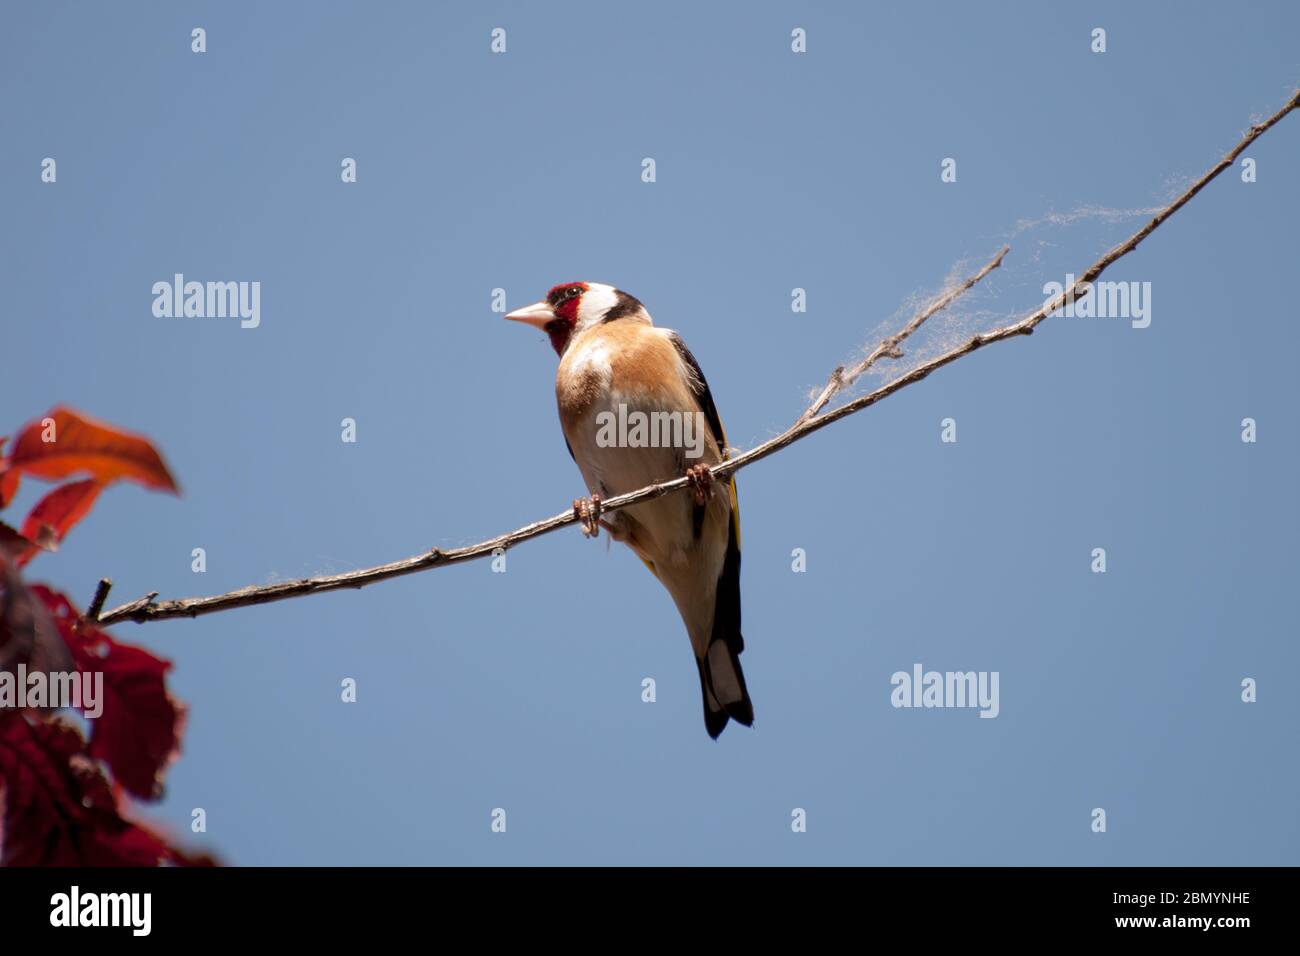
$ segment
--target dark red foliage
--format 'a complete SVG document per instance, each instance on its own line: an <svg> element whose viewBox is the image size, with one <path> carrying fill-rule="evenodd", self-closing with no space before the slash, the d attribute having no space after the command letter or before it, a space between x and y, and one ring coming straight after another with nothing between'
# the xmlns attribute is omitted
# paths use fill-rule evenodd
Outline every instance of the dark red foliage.
<svg viewBox="0 0 1300 956"><path fill-rule="evenodd" d="M33 720L15 711L0 711L0 806L5 824L0 839L0 865L85 866L192 865L212 862L208 858L186 855L169 844L161 835L123 816L116 793L103 771L87 752L85 740L78 729L64 719Z"/></svg>
<svg viewBox="0 0 1300 956"><path fill-rule="evenodd" d="M22 475L56 480L81 474L89 477L54 488L37 503L19 530L0 522L0 672L17 684L18 670L102 675L101 714L88 717L89 737L55 709L16 708L0 697L0 865L114 866L211 865L211 857L187 855L161 834L131 817L132 798L154 801L162 796L164 774L179 752L186 710L168 691L165 680L172 664L141 648L120 642L84 617L66 596L44 585L24 583L19 568L45 550L51 550L92 507L103 488L121 478L162 490L176 491L175 483L150 441L61 407L21 430L0 458L0 508L12 500Z"/></svg>
<svg viewBox="0 0 1300 956"><path fill-rule="evenodd" d="M153 800L161 796L163 771L178 754L185 716L184 707L172 698L165 687L165 676L173 665L141 648L116 642L101 628L80 621L81 615L66 597L38 583L30 589L51 613L79 672L103 672L104 687L103 715L93 723L88 752L93 757L105 761L117 782L134 797Z"/></svg>

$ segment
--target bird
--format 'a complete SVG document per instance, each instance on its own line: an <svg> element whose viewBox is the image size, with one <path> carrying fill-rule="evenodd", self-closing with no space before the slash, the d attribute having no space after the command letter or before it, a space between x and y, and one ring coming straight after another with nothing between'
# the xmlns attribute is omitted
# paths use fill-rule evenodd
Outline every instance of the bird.
<svg viewBox="0 0 1300 956"><path fill-rule="evenodd" d="M589 497L574 500L574 512L586 535L596 538L603 527L613 539L628 545L669 592L685 626L699 672L706 732L716 740L731 720L748 727L753 725L753 708L739 658L744 648L741 625L739 508L734 476L719 490L711 468L727 458L728 446L716 405L700 366L677 332L657 326L639 299L610 285L594 282L569 282L554 286L543 300L505 314L504 318L543 330L559 358L555 386L560 424L569 450L587 486ZM677 491L603 515L602 500L685 475L690 493Z"/></svg>

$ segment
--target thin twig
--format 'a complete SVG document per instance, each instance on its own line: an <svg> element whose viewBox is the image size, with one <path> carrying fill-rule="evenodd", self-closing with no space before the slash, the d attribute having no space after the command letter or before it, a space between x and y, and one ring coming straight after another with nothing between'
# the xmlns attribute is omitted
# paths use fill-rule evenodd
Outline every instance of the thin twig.
<svg viewBox="0 0 1300 956"><path fill-rule="evenodd" d="M904 356L899 346L927 320L935 314L945 309L1000 265L1011 247L1005 245L991 261L975 274L967 278L963 283L937 298L928 306L916 314L901 330L886 338L868 355L848 372L841 365L832 372L824 389L797 421L797 426L817 415L838 392L849 387L882 357L897 359Z"/></svg>
<svg viewBox="0 0 1300 956"><path fill-rule="evenodd" d="M1235 148L1124 243L1110 250L1080 275L1075 284L1020 321L989 332L977 333L960 345L921 364L883 386L820 415L801 420L773 439L716 465L712 470L716 477L726 477L816 431L872 405L963 356L996 342L1030 334L1047 316L1082 294L1114 262L1135 249L1142 241L1237 159L1255 140L1300 105L1300 89L1285 106L1267 120L1252 127ZM397 562L343 574L254 586L219 595L157 602L156 591L99 616L99 623L105 625L128 619L140 622L202 615L228 609L345 588L353 588L415 572L481 558L576 522L572 509L475 545L444 551L435 549ZM688 479L681 477L609 499L601 504L604 511L611 512L687 488ZM1000 255L986 270L1001 262Z"/></svg>
<svg viewBox="0 0 1300 956"><path fill-rule="evenodd" d="M85 619L92 623L98 623L99 617L112 586L112 581L108 578L104 578L99 581L91 602L85 614Z"/></svg>

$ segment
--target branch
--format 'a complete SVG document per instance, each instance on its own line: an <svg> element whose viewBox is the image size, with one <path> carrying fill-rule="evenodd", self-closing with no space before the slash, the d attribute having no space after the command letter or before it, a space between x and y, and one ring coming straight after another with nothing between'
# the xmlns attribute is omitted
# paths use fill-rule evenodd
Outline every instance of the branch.
<svg viewBox="0 0 1300 956"><path fill-rule="evenodd" d="M1142 241L1230 166L1252 143L1300 105L1300 90L1281 109L1261 124L1253 125L1236 147L1125 242L1109 251L1082 273L1073 286L1019 321L986 333L977 333L960 345L921 364L879 388L827 412L820 413L830 399L883 356L894 357L900 343L933 314L943 309L1000 264L1007 250L1003 249L984 269L916 315L899 333L885 339L875 351L846 374L842 367L835 370L822 393L798 421L783 433L712 468L715 477L726 477L839 420L868 407L950 363L989 344L1032 333L1047 316L1082 294L1111 264L1134 250ZM474 545L448 550L433 549L399 561L348 573L254 586L215 596L158 601L156 592L97 616L98 624L107 625L126 620L140 622L202 615L223 610L346 588L359 588L377 581L481 558L576 522L576 515L569 510ZM611 512L685 489L689 483L684 476L603 501L601 510Z"/></svg>
<svg viewBox="0 0 1300 956"><path fill-rule="evenodd" d="M898 332L885 338L877 348L846 374L843 366L837 367L832 373L823 391L796 422L797 426L817 415L837 392L849 387L881 357L896 359L903 358L903 353L899 346L928 319L938 312L943 310L1000 265L1011 247L1005 245L991 261L978 272L965 280L962 284L936 299L927 307L917 314Z"/></svg>
<svg viewBox="0 0 1300 956"><path fill-rule="evenodd" d="M97 622L112 586L112 580L104 577L98 584L89 606L84 617L91 622Z"/></svg>

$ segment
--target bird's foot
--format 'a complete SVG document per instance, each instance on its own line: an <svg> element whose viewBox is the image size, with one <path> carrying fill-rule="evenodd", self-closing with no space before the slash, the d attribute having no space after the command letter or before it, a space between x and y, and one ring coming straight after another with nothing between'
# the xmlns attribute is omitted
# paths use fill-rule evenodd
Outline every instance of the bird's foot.
<svg viewBox="0 0 1300 956"><path fill-rule="evenodd" d="M601 497L597 494L593 494L590 498L580 499L575 499L573 503L574 513L582 528L584 536L595 538L599 536L599 527L605 523L600 520L602 509Z"/></svg>
<svg viewBox="0 0 1300 956"><path fill-rule="evenodd" d="M709 465L699 464L686 469L685 475L693 492L696 504L703 506L713 495L714 478Z"/></svg>

